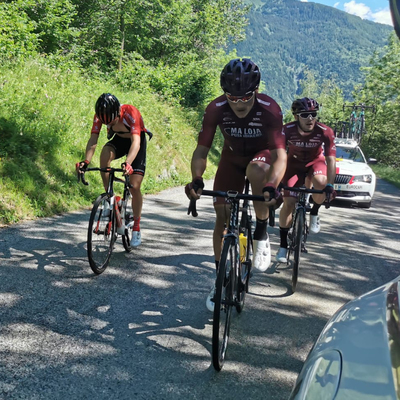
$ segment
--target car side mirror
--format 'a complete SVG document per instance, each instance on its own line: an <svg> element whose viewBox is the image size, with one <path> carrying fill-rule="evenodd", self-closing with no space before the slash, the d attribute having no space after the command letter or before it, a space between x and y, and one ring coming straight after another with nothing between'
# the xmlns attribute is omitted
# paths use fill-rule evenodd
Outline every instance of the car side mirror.
<svg viewBox="0 0 400 400"><path fill-rule="evenodd" d="M367 162L369 164L377 164L377 160L374 158L369 158Z"/></svg>

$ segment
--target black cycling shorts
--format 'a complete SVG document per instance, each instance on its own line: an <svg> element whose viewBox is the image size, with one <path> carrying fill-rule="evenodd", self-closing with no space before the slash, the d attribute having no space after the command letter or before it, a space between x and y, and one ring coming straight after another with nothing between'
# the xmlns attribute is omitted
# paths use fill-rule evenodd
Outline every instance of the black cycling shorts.
<svg viewBox="0 0 400 400"><path fill-rule="evenodd" d="M140 148L138 153L131 165L133 169L133 174L136 174L144 176L146 167L146 155L147 143L146 136L145 132L141 132ZM118 159L128 154L130 148L132 143L130 138L123 138L117 134L109 141L104 145L112 147L115 153L115 159Z"/></svg>

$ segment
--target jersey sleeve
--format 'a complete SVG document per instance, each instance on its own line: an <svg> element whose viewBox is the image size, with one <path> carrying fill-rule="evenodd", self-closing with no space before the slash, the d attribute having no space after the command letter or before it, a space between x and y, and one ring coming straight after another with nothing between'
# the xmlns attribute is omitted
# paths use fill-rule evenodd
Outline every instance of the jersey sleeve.
<svg viewBox="0 0 400 400"><path fill-rule="evenodd" d="M198 144L206 147L211 148L213 140L215 135L216 129L218 124L216 120L216 113L214 108L211 102L207 107L204 113L203 117L202 126L198 138Z"/></svg>
<svg viewBox="0 0 400 400"><path fill-rule="evenodd" d="M327 128L324 135L324 142L325 156L336 156L336 146L334 142L334 140L335 136L333 131L331 128L327 127Z"/></svg>
<svg viewBox="0 0 400 400"><path fill-rule="evenodd" d="M278 105L272 116L270 125L271 129L269 148L271 150L282 149L286 149L286 136L283 127L283 118L281 110Z"/></svg>
<svg viewBox="0 0 400 400"><path fill-rule="evenodd" d="M97 118L96 113L94 116L93 123L91 131L91 134L99 134L101 130L102 125L101 121Z"/></svg>

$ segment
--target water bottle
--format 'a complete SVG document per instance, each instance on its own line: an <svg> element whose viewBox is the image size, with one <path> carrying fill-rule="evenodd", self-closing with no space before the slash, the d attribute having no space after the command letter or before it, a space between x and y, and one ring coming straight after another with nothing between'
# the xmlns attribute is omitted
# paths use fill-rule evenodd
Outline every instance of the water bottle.
<svg viewBox="0 0 400 400"><path fill-rule="evenodd" d="M243 262L245 261L246 257L247 241L247 237L242 233L240 233L239 236L240 257L240 261Z"/></svg>

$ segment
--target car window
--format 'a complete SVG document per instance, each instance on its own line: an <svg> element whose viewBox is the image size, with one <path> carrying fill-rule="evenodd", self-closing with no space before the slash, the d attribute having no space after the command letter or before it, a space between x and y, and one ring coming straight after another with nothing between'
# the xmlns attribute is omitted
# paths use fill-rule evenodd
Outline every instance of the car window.
<svg viewBox="0 0 400 400"><path fill-rule="evenodd" d="M365 163L366 162L359 148L349 148L337 147L336 150L336 158L341 159L350 160L356 162L361 162Z"/></svg>

